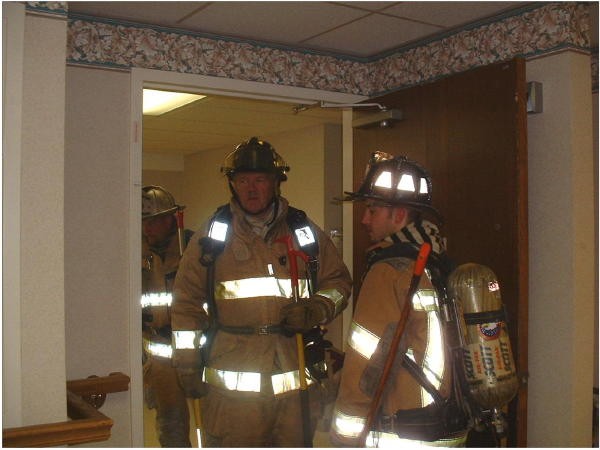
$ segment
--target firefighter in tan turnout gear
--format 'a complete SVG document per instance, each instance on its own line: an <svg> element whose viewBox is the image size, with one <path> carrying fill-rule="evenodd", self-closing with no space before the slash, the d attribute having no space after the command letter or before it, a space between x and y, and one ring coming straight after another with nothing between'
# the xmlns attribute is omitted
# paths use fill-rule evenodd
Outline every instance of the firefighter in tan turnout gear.
<svg viewBox="0 0 600 450"><path fill-rule="evenodd" d="M178 229L176 216L184 207L175 204L173 196L161 186L145 186L142 190L142 317L144 354L145 360L143 370L145 400L149 408L156 408L156 428L158 439L162 447L191 447L189 436L189 416L187 403L171 361L172 349L171 342L170 311L172 300L172 288L185 242L191 237L191 231Z"/></svg>
<svg viewBox="0 0 600 450"><path fill-rule="evenodd" d="M443 328L438 301L438 295L434 287L430 270L425 270L420 279L399 344L394 363L384 384L380 402L372 420L366 421L373 399L381 381L384 366L413 275L416 255L421 245L426 242L432 246L429 261L438 261L438 267L448 266L445 250L445 240L434 223L425 219L427 212L436 214L431 204L431 180L423 168L404 157L397 157L381 152L372 154L363 182L357 192L349 193L345 200L364 201L366 207L362 220L373 246L368 249L366 274L363 279L347 340L347 347L338 396L334 408L330 437L336 446L399 447L405 445L460 446L464 444L466 433L460 424L458 432L445 430L433 419L439 417L435 410L450 395L451 379L444 349ZM369 430L365 429L365 423L373 423Z"/></svg>
<svg viewBox="0 0 600 450"><path fill-rule="evenodd" d="M336 248L324 232L279 194L279 184L287 179L288 166L268 142L253 138L237 146L226 158L221 171L227 176L232 195L230 203L218 209L201 232L196 233L183 256L176 279L172 315L175 363L189 397L202 397L203 438L206 446L229 447L301 447L304 441L303 431L307 424L311 440L320 413L319 384L316 379L308 379L308 388L301 392L297 340L296 335L328 323L346 307L351 288L351 278ZM312 256L305 261L299 258L298 302L294 301L288 247L281 240L292 235L294 248ZM302 393L307 394L308 408L301 407ZM304 412L308 413L310 423L304 423Z"/></svg>

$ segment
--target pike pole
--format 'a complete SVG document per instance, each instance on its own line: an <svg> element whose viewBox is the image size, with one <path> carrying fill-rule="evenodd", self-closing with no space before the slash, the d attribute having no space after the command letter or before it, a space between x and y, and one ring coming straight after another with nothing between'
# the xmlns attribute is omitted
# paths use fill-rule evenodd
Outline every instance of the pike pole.
<svg viewBox="0 0 600 450"><path fill-rule="evenodd" d="M184 239L184 229L183 210L183 206L177 209L175 214L177 225L178 238L179 246L179 250L180 256L182 256L185 248ZM202 447L201 430L202 423L201 419L200 406L200 401L197 397L192 400L192 406L196 427L196 431L198 446L200 448Z"/></svg>
<svg viewBox="0 0 600 450"><path fill-rule="evenodd" d="M297 347L300 390L301 411L304 447L312 447L312 436L310 422L310 417L309 400L306 373L306 368L303 337L302 333L295 333ZM286 244L290 269L292 296L293 300L297 303L300 298L298 283L298 274L297 257L300 257L304 262L308 262L308 255L301 251L294 249L292 235L287 235L274 241Z"/></svg>
<svg viewBox="0 0 600 450"><path fill-rule="evenodd" d="M410 284L406 295L404 304L396 328L385 363L382 374L366 417L365 425L359 436L359 447L365 447L367 437L375 420L380 406L381 398L391 371L400 342L406 326L409 314L412 308L412 299L417 289L432 246L428 243L423 243L420 249L416 259Z"/></svg>

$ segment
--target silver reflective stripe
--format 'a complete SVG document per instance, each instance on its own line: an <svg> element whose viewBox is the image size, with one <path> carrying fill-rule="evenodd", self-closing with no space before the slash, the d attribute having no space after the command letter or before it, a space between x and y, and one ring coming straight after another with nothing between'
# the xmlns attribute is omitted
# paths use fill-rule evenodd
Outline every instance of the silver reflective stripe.
<svg viewBox="0 0 600 450"><path fill-rule="evenodd" d="M433 385L437 390L440 387L445 367L441 330L441 326L438 314L439 309L437 292L433 289L419 289L415 294L412 299L414 311L423 311L427 313L427 345L421 366L426 377ZM431 395L423 388L421 388L422 406L425 406L433 402ZM411 359L415 360L411 348L406 353Z"/></svg>
<svg viewBox="0 0 600 450"><path fill-rule="evenodd" d="M228 227L228 224L223 222L219 222L215 220L211 225L208 235L211 238L223 242L225 241Z"/></svg>
<svg viewBox="0 0 600 450"><path fill-rule="evenodd" d="M203 334L202 330L198 330L184 331L181 330L177 331L172 332L175 349L198 349L203 345L206 340L206 338Z"/></svg>
<svg viewBox="0 0 600 450"><path fill-rule="evenodd" d="M272 375L271 378L273 390L275 395L294 390L300 389L299 370L293 370L295 371L285 372L286 373ZM308 385L312 384L312 380L307 377L307 383Z"/></svg>
<svg viewBox="0 0 600 450"><path fill-rule="evenodd" d="M167 358L172 358L172 345L168 344L153 342L147 339L143 339L143 344L145 349L149 354L160 357Z"/></svg>
<svg viewBox="0 0 600 450"><path fill-rule="evenodd" d="M365 358L369 360L375 351L379 342L380 338L357 323L353 321L351 324L348 340L348 345Z"/></svg>
<svg viewBox="0 0 600 450"><path fill-rule="evenodd" d="M438 300L436 291L433 289L419 289L412 298L413 308L416 311L438 311Z"/></svg>
<svg viewBox="0 0 600 450"><path fill-rule="evenodd" d="M338 409L336 409L333 416L332 425L333 430L339 435L348 438L357 438L361 434L366 422L366 417L348 415L342 412Z"/></svg>
<svg viewBox="0 0 600 450"><path fill-rule="evenodd" d="M151 293L142 295L141 300L141 307L154 306L170 306L172 302L172 294L164 292L162 293Z"/></svg>
<svg viewBox="0 0 600 450"><path fill-rule="evenodd" d="M243 372L220 370L208 367L205 367L203 374L203 380L209 384L223 389L247 392L261 392L261 379L263 375L257 372ZM299 375L298 370L272 375L271 379L273 391L275 395L299 389L300 388ZM311 384L312 380L308 379L306 383Z"/></svg>
<svg viewBox="0 0 600 450"><path fill-rule="evenodd" d="M397 434L371 431L367 436L365 447L368 448L392 448L396 449L401 448L426 447L463 447L466 442L466 434L457 437L442 439L435 441L424 441L407 439L399 437Z"/></svg>
<svg viewBox="0 0 600 450"><path fill-rule="evenodd" d="M343 305L344 297L338 290L334 289L327 289L325 290L319 290L316 294L324 297L328 299L334 303L334 316L341 312Z"/></svg>
<svg viewBox="0 0 600 450"><path fill-rule="evenodd" d="M214 386L229 390L233 390L247 392L260 392L261 384L261 374L254 372L240 372L219 370L207 367L203 371L203 381Z"/></svg>
<svg viewBox="0 0 600 450"><path fill-rule="evenodd" d="M224 281L217 283L215 290L215 298L220 300L250 298L255 297L278 297L289 298L292 296L291 279L280 279L273 277L258 277L236 280ZM300 298L309 298L308 284L306 279L299 279L298 282Z"/></svg>

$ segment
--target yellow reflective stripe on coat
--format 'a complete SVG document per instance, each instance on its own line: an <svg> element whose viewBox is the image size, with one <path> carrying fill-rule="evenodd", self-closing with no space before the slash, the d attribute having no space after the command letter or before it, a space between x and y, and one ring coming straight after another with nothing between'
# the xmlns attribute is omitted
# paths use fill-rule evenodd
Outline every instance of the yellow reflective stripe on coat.
<svg viewBox="0 0 600 450"><path fill-rule="evenodd" d="M173 341L175 349L197 349L201 347L206 342L206 338L201 330L178 330L176 331L172 331Z"/></svg>
<svg viewBox="0 0 600 450"><path fill-rule="evenodd" d="M172 358L172 346L169 344L154 342L144 338L143 343L144 349L150 354L154 356L165 358Z"/></svg>
<svg viewBox="0 0 600 450"><path fill-rule="evenodd" d="M441 329L441 324L438 315L439 309L437 292L433 289L419 289L415 294L412 301L414 310L427 312L428 339L428 343L421 366L425 375L437 390L441 385L445 367ZM422 406L426 406L434 401L431 395L423 388L421 388ZM414 361L415 359L410 348L405 354Z"/></svg>
<svg viewBox="0 0 600 450"><path fill-rule="evenodd" d="M215 299L220 300L228 300L257 297L279 297L288 298L292 297L291 279L281 279L273 277L258 277L256 278L251 278L217 282L215 289ZM300 297L305 298L309 298L308 284L306 279L299 279L298 284Z"/></svg>
<svg viewBox="0 0 600 450"><path fill-rule="evenodd" d="M208 367L205 367L203 374L203 381L213 386L228 390L246 392L261 392L262 377L266 375L258 372L243 372L220 370ZM276 395L291 391L300 389L299 370L295 370L283 373L271 375L271 381L274 395ZM308 379L308 384L312 384L312 380Z"/></svg>
<svg viewBox="0 0 600 450"><path fill-rule="evenodd" d="M343 307L344 301L344 297L342 293L335 289L327 289L323 290L319 290L314 294L324 297L333 302L334 306L334 317L341 312Z"/></svg>
<svg viewBox="0 0 600 450"><path fill-rule="evenodd" d="M415 294L412 301L415 311L427 312L427 329L428 342L421 366L426 377L437 390L441 385L445 368L444 353L441 331L441 324L438 315L437 293L432 289L421 289ZM381 338L353 320L350 327L348 345L366 359L370 360L378 345ZM421 388L421 403L423 407L433 402L433 399L426 389ZM415 362L413 351L410 347L405 354Z"/></svg>
<svg viewBox="0 0 600 450"><path fill-rule="evenodd" d="M172 300L172 293L163 292L161 293L150 293L142 295L141 300L141 307L154 306L171 306Z"/></svg>
<svg viewBox="0 0 600 450"><path fill-rule="evenodd" d="M331 426L337 434L346 438L354 439L359 437L366 423L366 417L349 415L342 412L337 408L334 412Z"/></svg>
<svg viewBox="0 0 600 450"><path fill-rule="evenodd" d="M370 359L372 355L375 351L380 340L380 337L371 332L354 321L351 324L349 333L348 342L349 346L361 355L367 359Z"/></svg>

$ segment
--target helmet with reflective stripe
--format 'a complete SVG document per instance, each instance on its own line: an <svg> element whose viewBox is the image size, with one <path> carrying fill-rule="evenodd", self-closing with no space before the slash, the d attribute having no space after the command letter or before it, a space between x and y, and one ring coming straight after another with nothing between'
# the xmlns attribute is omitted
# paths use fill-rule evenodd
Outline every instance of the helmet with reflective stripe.
<svg viewBox="0 0 600 450"><path fill-rule="evenodd" d="M259 140L257 137L253 137L247 141L240 143L235 150L226 156L221 171L230 178L237 172L260 172L273 173L278 176L279 181L283 181L287 180L286 174L290 169L283 159L268 142Z"/></svg>
<svg viewBox="0 0 600 450"><path fill-rule="evenodd" d="M150 185L142 188L142 219L145 219L162 215L175 213L179 209L183 209L183 206L177 205L172 194L160 186Z"/></svg>
<svg viewBox="0 0 600 450"><path fill-rule="evenodd" d="M379 201L391 206L400 205L408 206L423 211L430 211L439 216L438 211L431 206L431 198L432 185L430 176L422 166L404 156L395 157L387 153L378 151L373 153L367 166L363 182L357 192L345 192L346 196L343 200L356 201L371 199Z"/></svg>

